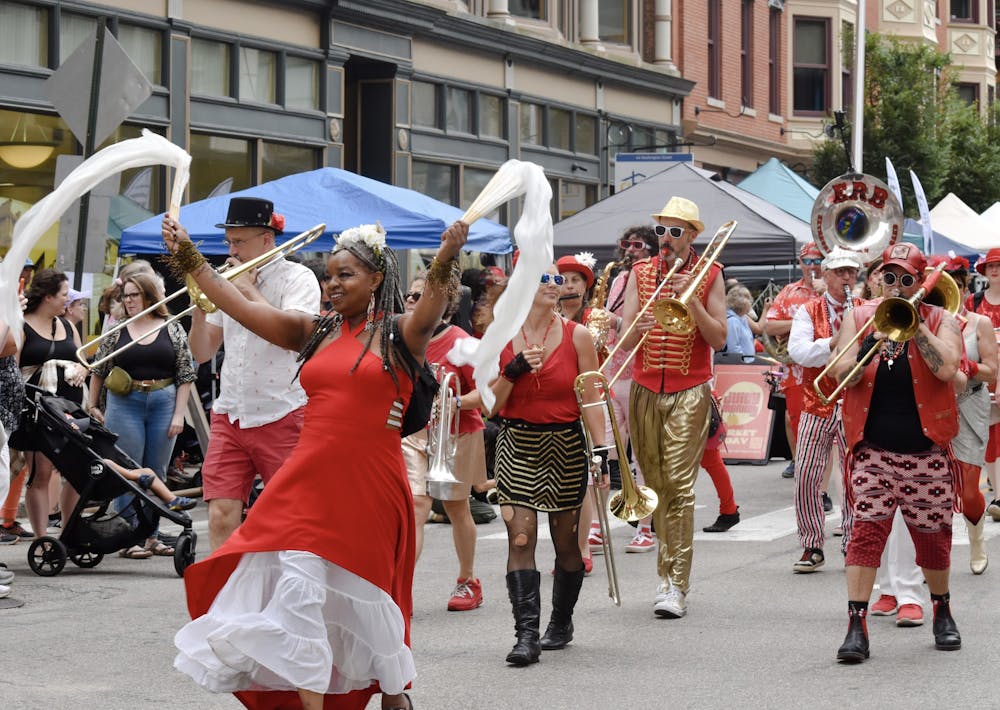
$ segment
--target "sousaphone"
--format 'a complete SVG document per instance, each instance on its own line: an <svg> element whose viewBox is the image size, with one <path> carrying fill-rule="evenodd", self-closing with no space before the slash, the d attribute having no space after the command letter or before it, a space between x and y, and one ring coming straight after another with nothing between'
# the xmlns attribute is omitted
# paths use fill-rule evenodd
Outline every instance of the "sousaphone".
<svg viewBox="0 0 1000 710"><path fill-rule="evenodd" d="M902 237L904 217L902 206L885 183L870 175L855 173L848 173L831 180L820 191L814 203L811 216L811 227L814 240L821 253L825 256L836 246L859 253L863 262L867 264L879 257L887 247L897 242Z"/></svg>

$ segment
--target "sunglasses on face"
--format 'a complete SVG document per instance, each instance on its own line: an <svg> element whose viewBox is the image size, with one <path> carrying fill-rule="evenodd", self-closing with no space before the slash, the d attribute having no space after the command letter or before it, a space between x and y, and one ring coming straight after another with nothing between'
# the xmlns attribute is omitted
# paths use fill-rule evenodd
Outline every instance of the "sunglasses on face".
<svg viewBox="0 0 1000 710"><path fill-rule="evenodd" d="M419 300L423 292L409 292L404 295L404 300L408 300L419 301Z"/></svg>
<svg viewBox="0 0 1000 710"><path fill-rule="evenodd" d="M646 249L647 247L646 242L639 240L634 240L622 239L619 245L621 249L626 250L630 248L635 249Z"/></svg>
<svg viewBox="0 0 1000 710"><path fill-rule="evenodd" d="M802 261L803 264L809 266L819 266L822 262L822 258L803 258Z"/></svg>
<svg viewBox="0 0 1000 710"><path fill-rule="evenodd" d="M685 233L685 228L676 226L667 227L663 225L655 225L654 230L655 234L660 237L667 235L675 239L680 238Z"/></svg>
<svg viewBox="0 0 1000 710"><path fill-rule="evenodd" d="M883 283L888 286L893 286L898 280L900 285L904 288L912 287L916 282L916 278L910 274L903 274L897 277L893 272L885 272L882 276Z"/></svg>
<svg viewBox="0 0 1000 710"><path fill-rule="evenodd" d="M557 286L562 286L565 282L565 277L560 274L555 274L543 273L540 278L540 285L547 285L551 283Z"/></svg>

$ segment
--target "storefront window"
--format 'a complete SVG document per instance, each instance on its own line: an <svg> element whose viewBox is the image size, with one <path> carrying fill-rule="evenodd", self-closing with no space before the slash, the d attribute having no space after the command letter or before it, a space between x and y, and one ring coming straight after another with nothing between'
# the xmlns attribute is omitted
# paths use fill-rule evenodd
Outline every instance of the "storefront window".
<svg viewBox="0 0 1000 710"><path fill-rule="evenodd" d="M498 138L504 138L503 125L504 127L503 114L504 103L502 97L486 94L479 94L479 135Z"/></svg>
<svg viewBox="0 0 1000 710"><path fill-rule="evenodd" d="M240 47L240 53L239 76L240 74L239 95L242 100L248 100L263 103L275 104L276 70L277 55L273 52L247 47Z"/></svg>
<svg viewBox="0 0 1000 710"><path fill-rule="evenodd" d="M230 82L230 46L223 43L193 38L191 44L191 91L195 94L226 97L231 95Z"/></svg>
<svg viewBox="0 0 1000 710"><path fill-rule="evenodd" d="M311 110L319 109L319 70L317 61L305 58L287 55L285 63L285 104L287 108Z"/></svg>
<svg viewBox="0 0 1000 710"><path fill-rule="evenodd" d="M59 48L60 52L59 63L61 64L86 40L91 37L96 37L97 22L95 18L66 12L62 12L59 19Z"/></svg>
<svg viewBox="0 0 1000 710"><path fill-rule="evenodd" d="M313 148L279 143L264 142L262 148L262 167L261 182L266 182L297 173L314 170L318 165L318 150Z"/></svg>
<svg viewBox="0 0 1000 710"><path fill-rule="evenodd" d="M495 171L464 167L462 173L462 191L461 202L459 206L463 209L467 209L482 191L491 178L495 175ZM494 212L492 215L487 215L487 218L496 220L498 212Z"/></svg>
<svg viewBox="0 0 1000 710"><path fill-rule="evenodd" d="M27 6L17 3L2 1L0 5L0 63L43 67L48 66L48 11L40 8Z"/></svg>
<svg viewBox="0 0 1000 710"><path fill-rule="evenodd" d="M199 134L192 134L190 151L193 164L199 166L197 170L192 170L189 186L191 201L196 201L214 195L225 194L251 187L254 161L254 152L249 141L243 139Z"/></svg>
<svg viewBox="0 0 1000 710"><path fill-rule="evenodd" d="M562 179L560 189L559 212L559 219L564 219L588 207L596 202L597 189L595 185L579 183L563 180Z"/></svg>
<svg viewBox="0 0 1000 710"><path fill-rule="evenodd" d="M412 163L412 188L416 191L452 205L457 203L455 192L454 166L438 163L434 163L415 160Z"/></svg>
<svg viewBox="0 0 1000 710"><path fill-rule="evenodd" d="M162 85L162 33L156 30L124 24L119 24L118 40L127 54L150 82L155 85Z"/></svg>

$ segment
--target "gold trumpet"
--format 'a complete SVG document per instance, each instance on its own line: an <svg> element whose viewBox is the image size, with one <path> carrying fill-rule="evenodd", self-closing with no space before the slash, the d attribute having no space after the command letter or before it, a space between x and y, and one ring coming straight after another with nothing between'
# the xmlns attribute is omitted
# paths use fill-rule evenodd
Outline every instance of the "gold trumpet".
<svg viewBox="0 0 1000 710"><path fill-rule="evenodd" d="M686 335L692 333L697 328L688 305L709 273L712 265L716 262L738 223L734 219L721 226L711 240L691 277L689 285L681 295L675 298L669 297L660 300L653 307L653 315L664 330L674 335Z"/></svg>
<svg viewBox="0 0 1000 710"><path fill-rule="evenodd" d="M933 269L927 269L924 283L931 282L930 291L923 285L911 298L891 297L883 299L867 322L860 327L852 340L837 353L815 379L813 386L823 404L828 404L836 400L839 394L858 373L863 370L882 345L881 341L874 344L847 374L830 394L824 393L821 385L823 378L827 376L853 344L860 340L869 327L886 335L888 339L898 343L912 339L919 328L920 318L917 308L920 302L939 306L953 314L957 312L961 303L961 293L953 279L943 271L946 264L942 263Z"/></svg>
<svg viewBox="0 0 1000 710"><path fill-rule="evenodd" d="M104 357L92 362L87 361L85 351L91 348L95 341L89 342L76 350L76 357L85 366L92 370L133 346L148 336L191 313L198 307L206 313L216 312L217 307L201 290L190 274L185 277L185 288L180 289L144 309L132 317L119 323L96 339L96 343L115 336L130 323L158 309L164 304L172 301L187 293L192 304L180 312L165 319L154 327ZM226 279L231 281L252 269L262 269L314 242L323 234L326 225L321 223L293 237L263 254L230 268L227 264L217 272Z"/></svg>

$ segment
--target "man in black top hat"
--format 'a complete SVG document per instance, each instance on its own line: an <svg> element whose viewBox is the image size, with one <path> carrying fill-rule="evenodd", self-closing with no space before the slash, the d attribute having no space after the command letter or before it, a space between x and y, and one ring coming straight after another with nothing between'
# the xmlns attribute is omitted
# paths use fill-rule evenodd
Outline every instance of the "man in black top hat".
<svg viewBox="0 0 1000 710"><path fill-rule="evenodd" d="M224 342L225 348L219 396L213 404L209 445L203 468L203 495L209 506L209 537L212 550L218 548L239 525L255 476L259 474L266 484L297 443L306 396L294 375L297 371L296 354L266 342L223 313L207 314L196 308L189 337L192 352L198 363L211 359ZM258 272L251 272L233 281L251 300L265 300L278 308L318 314L321 297L317 279L306 266L281 258ZM233 197L224 223L215 226L224 229L231 263L246 262L275 248L275 237L283 233L284 217L274 212L271 201L255 198ZM184 228L167 216L164 220L164 228L180 231Z"/></svg>

